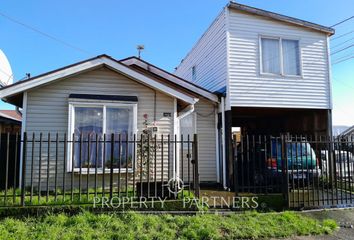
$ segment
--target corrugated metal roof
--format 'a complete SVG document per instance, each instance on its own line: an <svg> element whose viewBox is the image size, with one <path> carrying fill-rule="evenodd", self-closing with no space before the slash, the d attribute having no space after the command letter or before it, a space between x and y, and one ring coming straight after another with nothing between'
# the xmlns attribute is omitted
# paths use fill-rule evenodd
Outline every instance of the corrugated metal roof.
<svg viewBox="0 0 354 240"><path fill-rule="evenodd" d="M22 121L22 117L20 113L18 111L14 110L0 110L0 117L6 118L17 121Z"/></svg>

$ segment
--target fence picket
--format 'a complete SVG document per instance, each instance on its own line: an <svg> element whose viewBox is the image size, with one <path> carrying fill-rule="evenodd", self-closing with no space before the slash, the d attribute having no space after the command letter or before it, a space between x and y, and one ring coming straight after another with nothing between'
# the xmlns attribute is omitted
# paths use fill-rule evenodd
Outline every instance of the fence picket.
<svg viewBox="0 0 354 240"><path fill-rule="evenodd" d="M89 204L100 195L105 196L105 178L109 169L109 193L111 200L117 192L119 197L145 197L149 198L164 197L174 197L174 194L166 194L166 184L172 176L179 176L186 185L177 184L177 190L182 190L182 194L188 190L189 195L193 189L195 196L199 196L200 192L199 180L198 153L197 135L193 135L193 139L188 136L173 137L161 135L160 140L156 134L152 137L147 134L141 134L140 140L134 135L131 140L128 135L119 135L117 142L113 133L108 141L105 135L82 133L69 136L65 134L47 132L45 139L40 132L38 140L33 132L28 140L26 132L22 139L14 138L9 134L5 135L7 142L3 144L6 150L4 194L0 196L0 206L24 206L26 202L26 189L31 190L28 194L30 205L65 204ZM14 155L15 159L21 157L22 172L17 174L19 167L15 163L9 162L14 150L17 151L18 147L10 148L10 145L17 142L23 146L22 155ZM16 185L20 182L21 195L16 195ZM33 202L33 197L37 195L38 200ZM9 189L14 186L13 191L9 195ZM66 198L67 193L70 197L68 202ZM28 172L25 170L28 165Z"/></svg>

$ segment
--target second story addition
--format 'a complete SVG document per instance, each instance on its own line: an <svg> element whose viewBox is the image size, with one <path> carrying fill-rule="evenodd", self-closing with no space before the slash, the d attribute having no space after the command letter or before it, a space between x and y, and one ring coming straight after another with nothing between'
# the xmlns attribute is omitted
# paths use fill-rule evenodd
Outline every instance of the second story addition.
<svg viewBox="0 0 354 240"><path fill-rule="evenodd" d="M197 84L211 91L226 92L226 110L236 107L304 108L311 109L332 109L330 73L329 44L329 37L335 33L333 29L305 21L255 8L236 3L230 2L222 11L177 68L176 74Z"/></svg>

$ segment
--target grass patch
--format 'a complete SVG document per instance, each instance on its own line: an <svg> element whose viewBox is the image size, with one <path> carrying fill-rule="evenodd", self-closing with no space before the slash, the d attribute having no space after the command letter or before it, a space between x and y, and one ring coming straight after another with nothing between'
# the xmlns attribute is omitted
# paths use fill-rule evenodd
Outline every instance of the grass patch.
<svg viewBox="0 0 354 240"><path fill-rule="evenodd" d="M91 188L88 191L84 189L80 191L77 189L67 191L64 193L60 188L56 191L45 192L39 192L37 191L33 192L32 197L29 191L25 191L25 206L43 206L66 205L93 205L95 197L101 198L102 197L109 197L110 195L109 190L100 188L95 189ZM7 189L6 195L4 191L0 191L0 207L5 207L20 206L21 202L21 189ZM115 188L112 194L116 202L119 198L126 198L138 200L139 198L138 193L139 189L135 189L135 193L132 188L124 189L122 191L118 192L116 188ZM182 200L185 197L193 198L194 196L193 191L184 191L179 193L176 199ZM175 199L173 196L166 193L163 198L161 195L160 198ZM154 194L150 194L149 197L145 196L148 199L154 198Z"/></svg>
<svg viewBox="0 0 354 240"><path fill-rule="evenodd" d="M19 218L7 218L0 220L0 239L24 239L28 240L33 239L250 239L280 237L287 237L297 235L307 235L328 234L336 230L337 224L332 220L319 221L293 212L275 213L267 213L247 212L244 214L234 214L226 216L205 214L206 215L185 216L174 216L166 214L160 215L145 215L131 212L123 214L112 213L96 214L85 211L72 216L63 213L59 214L51 214L39 217Z"/></svg>

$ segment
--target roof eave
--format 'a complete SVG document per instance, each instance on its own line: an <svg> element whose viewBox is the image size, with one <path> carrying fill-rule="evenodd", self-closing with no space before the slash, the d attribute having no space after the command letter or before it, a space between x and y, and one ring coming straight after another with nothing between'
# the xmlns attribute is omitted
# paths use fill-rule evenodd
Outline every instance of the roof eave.
<svg viewBox="0 0 354 240"><path fill-rule="evenodd" d="M102 66L106 66L115 71L119 72L124 75L137 81L147 85L161 91L166 93L166 94L184 101L190 104L195 104L199 99L189 96L182 92L177 91L168 87L149 78L137 72L133 69L106 55L100 55L100 56L83 61L78 64L74 64L69 67L65 67L58 70L53 71L43 75L38 76L22 82L10 85L5 88L0 89L0 98L5 99L18 94L43 85L50 82L70 77L76 74Z"/></svg>
<svg viewBox="0 0 354 240"><path fill-rule="evenodd" d="M162 69L143 60L135 57L131 57L120 60L120 62L121 62L128 65L136 65L142 67L147 70L154 74L155 74L167 80L175 83L177 82L180 87L188 89L190 91L194 92L194 93L212 101L218 103L219 101L217 95L205 89L177 76ZM169 75L173 80L173 81L167 78L166 75Z"/></svg>
<svg viewBox="0 0 354 240"><path fill-rule="evenodd" d="M308 28L322 32L327 34L330 36L334 34L335 30L332 28L324 26L310 22L303 20L291 17L276 13L257 8L252 7L245 5L233 2L229 2L226 7L233 9L246 12L252 14L269 18L289 23Z"/></svg>

